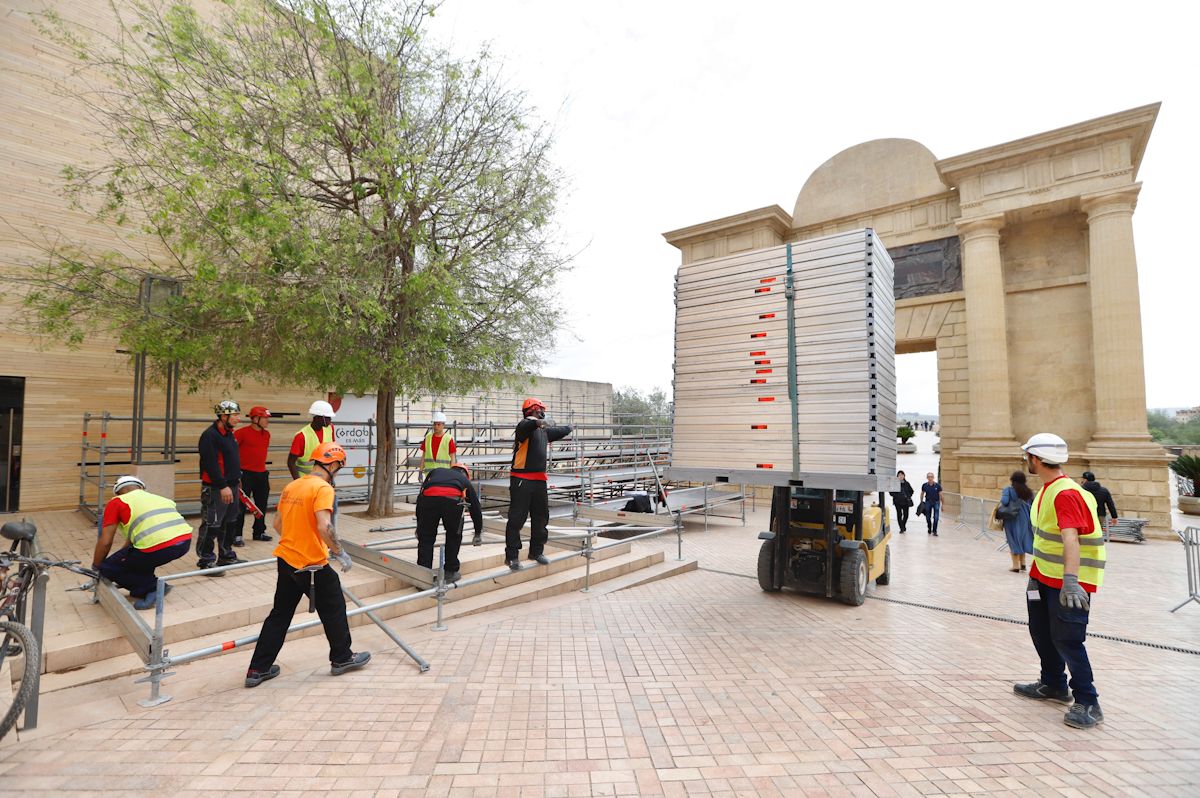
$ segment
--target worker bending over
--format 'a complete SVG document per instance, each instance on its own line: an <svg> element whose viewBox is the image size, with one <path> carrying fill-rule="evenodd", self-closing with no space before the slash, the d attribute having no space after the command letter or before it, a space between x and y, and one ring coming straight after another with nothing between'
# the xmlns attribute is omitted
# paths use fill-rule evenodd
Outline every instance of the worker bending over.
<svg viewBox="0 0 1200 798"><path fill-rule="evenodd" d="M528 518L531 525L529 559L542 564L549 564L543 552L548 536L549 509L548 505L547 474L550 443L567 437L572 431L571 426L552 426L546 421L545 404L535 398L527 398L522 405L523 419L516 425L510 476L510 500L506 531L506 561L511 570L520 570L519 554L522 547L520 532Z"/></svg>
<svg viewBox="0 0 1200 798"><path fill-rule="evenodd" d="M459 463L451 468L438 468L429 472L422 485L416 504L418 552L417 563L426 568L434 568L433 554L439 520L446 532L445 561L446 581L453 582L461 578L459 554L461 546L465 510L469 507L474 527L474 546L482 543L483 518L479 498L470 480L470 472L466 465Z"/></svg>

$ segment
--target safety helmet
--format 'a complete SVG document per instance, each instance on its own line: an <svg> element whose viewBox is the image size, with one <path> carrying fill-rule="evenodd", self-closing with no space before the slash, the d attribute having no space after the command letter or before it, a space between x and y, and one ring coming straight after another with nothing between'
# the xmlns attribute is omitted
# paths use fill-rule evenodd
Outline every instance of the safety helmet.
<svg viewBox="0 0 1200 798"><path fill-rule="evenodd" d="M1036 433L1020 448L1029 455L1036 456L1048 465L1061 465L1068 462L1068 446L1065 440L1057 435L1050 433Z"/></svg>
<svg viewBox="0 0 1200 798"><path fill-rule="evenodd" d="M249 414L248 414L250 418L263 417L269 418L273 416L265 406L255 406L250 409Z"/></svg>
<svg viewBox="0 0 1200 798"><path fill-rule="evenodd" d="M113 487L113 494L118 495L123 489L132 485L144 490L147 487L141 479L136 476L130 475L125 475L119 477Z"/></svg>
<svg viewBox="0 0 1200 798"><path fill-rule="evenodd" d="M536 398L531 397L525 399L522 406L522 410L525 415L536 410L545 410L546 407L542 401Z"/></svg>
<svg viewBox="0 0 1200 798"><path fill-rule="evenodd" d="M446 423L446 417L443 411L433 411L431 418L431 423Z"/></svg>
<svg viewBox="0 0 1200 798"><path fill-rule="evenodd" d="M470 481L471 477L471 473L468 466L461 462L457 462L450 468L461 470L466 476Z"/></svg>
<svg viewBox="0 0 1200 798"><path fill-rule="evenodd" d="M331 419L335 418L335 413L330 403L326 401L318 400L312 403L308 411L310 416L316 416L325 417Z"/></svg>
<svg viewBox="0 0 1200 798"><path fill-rule="evenodd" d="M318 445L311 457L312 461L319 463L328 464L335 462L345 463L346 459L346 452L341 446L333 442L326 442Z"/></svg>
<svg viewBox="0 0 1200 798"><path fill-rule="evenodd" d="M215 404L214 411L217 416L240 413L240 407L237 402L230 400L223 400Z"/></svg>

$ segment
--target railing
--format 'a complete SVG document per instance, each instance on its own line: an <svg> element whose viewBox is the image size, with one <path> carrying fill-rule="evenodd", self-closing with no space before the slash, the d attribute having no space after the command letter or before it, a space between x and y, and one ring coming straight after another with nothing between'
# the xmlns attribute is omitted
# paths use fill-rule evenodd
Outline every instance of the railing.
<svg viewBox="0 0 1200 798"><path fill-rule="evenodd" d="M1186 599L1171 610L1172 614L1190 602L1200 603L1200 527L1188 527L1182 532L1177 532L1184 548L1189 595Z"/></svg>
<svg viewBox="0 0 1200 798"><path fill-rule="evenodd" d="M1000 504L999 500L978 497L943 491L942 496L941 518L950 520L974 533L974 540L982 539L988 542L1000 541L995 551L1004 551L1008 548L1003 531L989 529L989 523L993 510Z"/></svg>

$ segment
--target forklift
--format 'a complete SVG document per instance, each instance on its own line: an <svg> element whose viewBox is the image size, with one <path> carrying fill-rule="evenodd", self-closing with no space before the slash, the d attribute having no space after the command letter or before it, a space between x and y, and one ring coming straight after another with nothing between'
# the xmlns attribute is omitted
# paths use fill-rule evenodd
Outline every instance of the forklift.
<svg viewBox="0 0 1200 798"><path fill-rule="evenodd" d="M772 496L770 530L758 534L763 542L759 553L757 571L760 587L766 592L776 592L785 587L801 592L839 598L844 603L855 606L863 605L870 580L881 586L890 583L890 531L884 493L880 491L876 503L864 508L865 491L821 489L790 485L774 487Z"/></svg>

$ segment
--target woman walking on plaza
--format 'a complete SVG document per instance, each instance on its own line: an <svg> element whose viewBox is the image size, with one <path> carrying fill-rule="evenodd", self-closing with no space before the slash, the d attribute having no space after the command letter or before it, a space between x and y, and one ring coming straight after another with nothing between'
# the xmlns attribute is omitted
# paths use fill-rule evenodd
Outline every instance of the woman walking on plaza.
<svg viewBox="0 0 1200 798"><path fill-rule="evenodd" d="M1034 495L1031 489L1027 486L1025 473L1015 470L1010 477L1010 486L1004 488L1001 495L1001 513L1005 509L1015 509L1015 515L1009 514L1003 515L1004 529L1012 563L1011 572L1022 572L1026 570L1025 554L1033 555L1033 531L1030 512Z"/></svg>
<svg viewBox="0 0 1200 798"><path fill-rule="evenodd" d="M914 490L912 486L907 480L904 471L897 471L897 477L900 481L900 490L892 493L893 505L896 509L897 521L900 533L905 534L910 509L914 504L913 500Z"/></svg>

